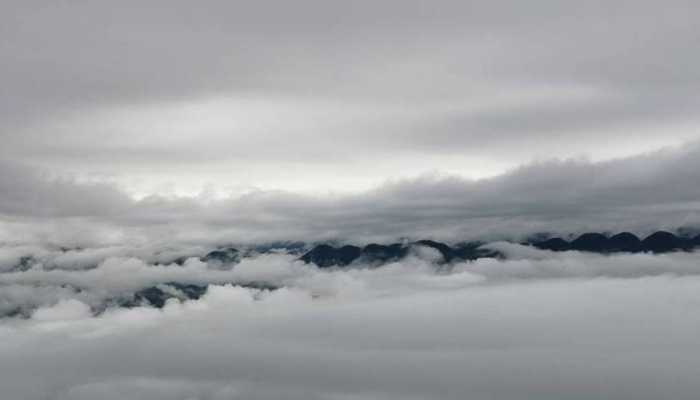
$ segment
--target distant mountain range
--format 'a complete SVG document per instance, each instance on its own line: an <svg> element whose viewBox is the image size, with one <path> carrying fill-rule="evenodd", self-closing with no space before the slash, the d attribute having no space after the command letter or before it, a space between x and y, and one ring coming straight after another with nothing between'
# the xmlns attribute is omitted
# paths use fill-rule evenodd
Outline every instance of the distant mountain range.
<svg viewBox="0 0 700 400"><path fill-rule="evenodd" d="M354 263L361 264L378 265L400 260L423 248L433 249L441 256L437 263L448 263L455 261L475 260L481 258L505 258L502 253L483 247L484 242L467 242L451 246L441 242L430 240L421 240L407 243L395 243L386 245L373 243L362 247L350 245L336 247L329 244L320 244L315 246L301 256L300 260L320 268L345 267ZM520 244L532 246L541 250L558 251L578 251L602 254L647 252L654 253L665 253L677 251L689 251L700 247L700 235L693 238L682 237L666 231L658 231L642 239L632 233L626 232L610 235L599 233L585 233L570 241L557 237L541 240L531 240ZM116 302L122 306L131 307L146 303L161 308L169 298L197 299L206 292L208 285L179 284L175 282L145 288L135 293L127 299ZM238 263L247 254L232 247L228 247L212 251L200 258L204 262L220 266ZM265 253L278 249L284 249L293 254L304 248L304 243L292 242L290 249L285 243L277 245L255 248L253 253ZM273 286L260 281L246 284L236 284L240 286L271 290L276 290ZM181 257L175 263L183 263L188 257Z"/></svg>
<svg viewBox="0 0 700 400"><path fill-rule="evenodd" d="M422 248L434 249L441 256L437 263L448 263L461 260L473 260L481 258L504 258L503 254L482 246L487 243L483 241L462 242L452 245L432 240L418 240L418 241L387 244L372 243L361 247L352 245L335 246L327 243L320 244L310 247L302 242L283 242L249 248L222 247L209 252L202 256L188 255L155 263L160 265L172 263L182 265L190 258L195 257L215 267L226 268L249 256L276 252L294 255L299 255L299 259L322 268L347 266L354 263L377 265L400 260ZM612 235L594 232L585 233L572 240L557 237L543 238L542 234L518 244L530 246L543 250L556 251L579 251L603 254L627 252L632 253L646 252L657 253L664 253L676 251L690 251L700 247L700 234L693 237L678 235L665 231L658 231L642 239L630 232L624 232ZM30 254L21 258L8 272L26 271L41 261Z"/></svg>
<svg viewBox="0 0 700 400"><path fill-rule="evenodd" d="M402 259L419 247L427 247L436 250L442 257L442 262L450 262L454 260L465 260L489 257L500 257L497 252L487 249L480 248L484 243L478 242L465 243L452 247L444 243L428 240L422 240L408 244L396 243L387 245L377 244L369 244L363 247L348 245L337 248L327 244L322 244L315 247L301 257L303 261L314 264L322 268L337 266L346 266L356 261L368 264L381 264Z"/></svg>
<svg viewBox="0 0 700 400"><path fill-rule="evenodd" d="M419 241L388 244L369 244L362 247L350 245L336 246L328 244L318 244L311 248L300 242L286 242L240 250L233 247L225 247L214 250L199 258L214 268L229 269L246 257L256 254L275 252L297 255L301 261L318 266L319 268L346 267L354 265L364 265L377 266L402 259L412 254L418 254L432 248L436 263L440 264L484 258L505 258L504 254L484 246L485 242L465 242L452 245L432 240L419 240ZM664 253L700 249L700 235L692 237L681 236L665 231L658 231L642 239L632 233L624 232L612 235L592 232L583 234L570 241L560 237L534 239L519 243L539 249L558 252L565 251L577 251L601 254L628 253ZM190 284L175 282L167 282L142 288L132 293L106 300L104 307L115 305L122 307L133 307L146 304L158 308L163 307L168 299L175 298L182 300L199 298L206 292L209 284ZM17 266L7 272L27 271L39 261L30 256L22 257ZM268 290L274 290L278 288L268 282L230 282L237 286ZM0 318L11 316L30 316L32 311L18 308L4 313ZM190 256L183 256L169 262L184 264Z"/></svg>
<svg viewBox="0 0 700 400"><path fill-rule="evenodd" d="M569 242L561 238L553 238L531 244L542 250L562 251L573 250L600 253L608 253L627 252L631 253L644 252L663 253L677 251L689 251L700 246L700 235L690 238L681 237L666 231L658 231L642 239L629 232L625 232L609 236L599 233L586 233Z"/></svg>
<svg viewBox="0 0 700 400"><path fill-rule="evenodd" d="M479 242L460 243L454 246L431 240L421 240L407 244L403 243L396 243L387 245L371 244L361 247L347 245L340 247L336 247L326 244L317 245L301 257L304 262L312 263L322 268L347 266L355 262L373 264L379 264L399 260L410 254L412 250L420 246L434 249L442 255L442 262L448 263L455 260L471 260L488 257L504 257L499 252L480 247L485 243ZM632 253L644 252L661 253L677 251L689 251L700 246L700 235L693 238L681 237L667 231L658 231L642 239L631 233L625 232L610 236L600 233L585 233L570 241L557 237L544 240L528 241L520 244L529 245L543 250L558 251L567 251L572 250L604 254L625 252Z"/></svg>

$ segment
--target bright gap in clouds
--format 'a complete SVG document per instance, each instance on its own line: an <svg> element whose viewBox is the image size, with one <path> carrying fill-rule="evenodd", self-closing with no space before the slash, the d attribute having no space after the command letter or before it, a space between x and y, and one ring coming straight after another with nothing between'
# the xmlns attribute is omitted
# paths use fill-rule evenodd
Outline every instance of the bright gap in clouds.
<svg viewBox="0 0 700 400"><path fill-rule="evenodd" d="M20 153L25 152L33 163L43 165L58 175L74 176L80 181L108 181L116 183L134 197L141 198L154 194L172 196L229 197L256 190L282 190L305 194L354 193L373 188L392 178L405 178L428 174L451 174L473 179L496 175L511 166L510 162L471 152L464 154L425 150L420 143L413 143L410 135L400 132L401 127L414 121L454 111L455 104L422 104L345 102L331 99L244 97L202 98L193 100L98 108L77 113L59 114L46 123L26 131L28 136L37 135L36 143L25 142L19 145ZM48 132L60 136L62 141L42 147L40 137Z"/></svg>
<svg viewBox="0 0 700 400"><path fill-rule="evenodd" d="M121 106L104 106L74 113L60 113L25 130L26 139L13 144L14 156L43 166L57 175L77 176L80 181L114 181L135 198L157 195L214 198L235 196L256 190L284 190L303 194L356 193L374 188L391 179L404 179L424 175L452 175L470 179L479 179L495 176L534 160L575 157L598 161L629 156L682 142L697 136L697 125L691 122L677 122L671 136L659 134L669 130L668 125L618 124L592 134L585 126L561 135L556 132L507 134L509 122L497 115L526 115L539 108L544 112L564 112L616 99L601 88L565 86L517 87L475 91L469 96L447 100L392 99L382 100L307 98L262 95L205 97L196 99Z"/></svg>

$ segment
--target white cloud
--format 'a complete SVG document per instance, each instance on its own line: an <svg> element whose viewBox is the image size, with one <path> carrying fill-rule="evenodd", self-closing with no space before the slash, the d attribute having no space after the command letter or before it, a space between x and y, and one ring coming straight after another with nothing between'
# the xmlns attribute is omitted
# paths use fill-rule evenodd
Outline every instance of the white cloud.
<svg viewBox="0 0 700 400"><path fill-rule="evenodd" d="M187 399L428 399L443 398L556 399L567 398L654 399L666 394L678 399L694 399L699 388L694 377L700 369L700 364L690 355L700 342L696 333L700 323L696 309L700 301L700 272L697 268L697 254L599 257L572 253L555 254L541 252L509 261L479 262L459 265L451 272L441 272L418 258L376 269L322 271L314 269L296 274L285 289L268 292L229 286L213 286L200 301L170 302L161 310L142 308L110 310L100 316L85 318L79 302L65 303L38 311L32 320L5 322L0 330L0 380L5 394L15 399L54 398L64 400L113 397Z"/></svg>
<svg viewBox="0 0 700 400"><path fill-rule="evenodd" d="M92 314L89 306L77 300L70 299L68 300L63 300L52 306L37 309L32 315L32 319L39 321L58 321L78 319L89 317Z"/></svg>

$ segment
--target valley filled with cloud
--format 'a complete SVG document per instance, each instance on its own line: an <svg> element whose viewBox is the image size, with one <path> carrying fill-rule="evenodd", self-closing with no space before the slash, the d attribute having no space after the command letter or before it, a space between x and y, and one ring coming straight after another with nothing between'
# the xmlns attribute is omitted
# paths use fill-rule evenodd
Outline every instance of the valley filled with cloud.
<svg viewBox="0 0 700 400"><path fill-rule="evenodd" d="M0 400L695 400L700 398L700 60L700 3L696 0L434 0L257 0L166 0L103 2L3 0L0 4Z"/></svg>
<svg viewBox="0 0 700 400"><path fill-rule="evenodd" d="M155 265L134 257L85 255L97 266L87 267L77 259L49 269L35 268L0 274L0 307L32 305L27 316L4 317L0 331L0 384L4 395L14 399L90 399L94 398L173 399L393 399L464 398L464 394L484 399L645 398L670 395L679 399L692 399L699 388L695 375L700 365L692 353L699 344L700 267L697 253L599 255L574 251L556 253L510 243L493 243L507 257L443 264L434 250L422 247L403 260L374 267L358 264L350 267L321 269L287 254L254 255L228 266L190 259L183 264ZM124 307L107 299L126 298L140 289L172 282L209 285L196 301L176 293L159 309L145 302ZM249 287L250 282L267 283L269 288Z"/></svg>
<svg viewBox="0 0 700 400"><path fill-rule="evenodd" d="M233 267L211 267L193 258L180 265L154 265L135 258L107 256L92 269L74 264L0 274L3 306L35 303L29 317L4 319L0 333L3 393L17 399L48 398L66 399L109 398L167 399L294 398L344 399L407 398L462 398L465 391L483 398L645 398L651 393L673 393L675 398L693 398L698 385L692 377L699 366L691 351L700 342L693 328L700 322L695 311L700 301L700 270L695 253L600 255L576 252L554 253L506 243L495 244L508 258L489 258L449 265L436 264L440 255L426 249L400 261L373 268L360 265L341 269L320 269L283 254L261 255L245 258ZM104 305L105 300L130 295L142 288L174 282L211 285L198 300L172 298L160 309L145 304L123 307ZM278 289L245 288L250 282L265 282Z"/></svg>

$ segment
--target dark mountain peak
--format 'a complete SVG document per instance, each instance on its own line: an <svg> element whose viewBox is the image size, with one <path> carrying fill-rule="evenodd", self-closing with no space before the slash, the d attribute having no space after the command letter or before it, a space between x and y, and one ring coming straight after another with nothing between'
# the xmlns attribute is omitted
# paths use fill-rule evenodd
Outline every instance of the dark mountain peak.
<svg viewBox="0 0 700 400"><path fill-rule="evenodd" d="M413 243L415 244L422 245L424 246L436 248L449 248L449 246L443 243L434 241L435 240L423 239L425 240L420 240Z"/></svg>
<svg viewBox="0 0 700 400"><path fill-rule="evenodd" d="M374 243L372 243L365 245L362 249L363 252L379 252L384 251L387 247L387 246Z"/></svg>
<svg viewBox="0 0 700 400"><path fill-rule="evenodd" d="M571 249L570 243L563 239L558 237L552 238L539 242L534 243L535 247L543 250L560 251L565 251Z"/></svg>
<svg viewBox="0 0 700 400"><path fill-rule="evenodd" d="M640 240L639 237L634 234L630 232L621 232L610 237L611 240L622 241L631 241Z"/></svg>
<svg viewBox="0 0 700 400"><path fill-rule="evenodd" d="M678 237L672 233L665 231L658 231L645 238L642 242L642 249L645 251L650 251L656 253L670 252L676 250L685 250L691 248L691 243L688 241Z"/></svg>
<svg viewBox="0 0 700 400"><path fill-rule="evenodd" d="M31 255L21 256L18 262L11 270L13 272L26 271L33 267L38 261L34 256Z"/></svg>
<svg viewBox="0 0 700 400"><path fill-rule="evenodd" d="M475 260L481 258L503 258L504 256L500 252L482 247L486 243L478 241L469 242L458 244L452 251L454 259L465 260Z"/></svg>
<svg viewBox="0 0 700 400"><path fill-rule="evenodd" d="M618 252L635 252L640 250L641 246L641 240L635 235L629 232L623 232L613 236L609 238L609 251Z"/></svg>
<svg viewBox="0 0 700 400"><path fill-rule="evenodd" d="M182 284L173 282L163 284L145 288L135 293L130 301L124 302L123 306L137 306L145 303L158 308L162 308L169 298L177 298L181 300L195 300L200 298L207 290L207 285Z"/></svg>
<svg viewBox="0 0 700 400"><path fill-rule="evenodd" d="M332 246L328 244L321 244L316 246L311 250L314 252L330 252L335 250L335 247Z"/></svg>
<svg viewBox="0 0 700 400"><path fill-rule="evenodd" d="M629 232L624 232L608 237L601 233L590 232L581 235L570 243L563 239L559 238L555 238L533 243L534 246L540 249L558 251L575 250L600 253L623 252L632 252L649 251L659 253L681 250L690 250L696 247L700 247L700 235L692 239L688 239L680 237L670 232L664 231L657 231L643 240L634 234Z"/></svg>
<svg viewBox="0 0 700 400"><path fill-rule="evenodd" d="M336 248L327 244L321 244L314 247L300 258L304 262L314 264L321 268L336 266L346 266L359 259L361 262L376 265L399 260L409 255L411 247L416 245L434 248L442 254L445 262L450 262L456 260L474 260L480 258L488 258L503 257L499 252L479 247L484 243L477 242L464 243L454 248L446 244L432 240L419 240L408 245L401 243L395 243L387 245L372 243L361 248L356 246L347 245L340 248Z"/></svg>
<svg viewBox="0 0 700 400"><path fill-rule="evenodd" d="M662 231L657 231L651 234L644 239L644 240L653 239L660 239L673 240L678 238L676 235L670 232L661 230Z"/></svg>
<svg viewBox="0 0 700 400"><path fill-rule="evenodd" d="M389 245L382 245L373 243L367 245L362 249L361 256L364 260L371 263L380 262L385 262L397 260L406 256L409 250L401 243L396 243Z"/></svg>
<svg viewBox="0 0 700 400"><path fill-rule="evenodd" d="M234 263L239 261L240 256L239 252L236 248L230 247L228 248L220 249L212 251L205 255L201 260L204 262L208 262L212 261L217 262L224 264L229 264Z"/></svg>
<svg viewBox="0 0 700 400"><path fill-rule="evenodd" d="M503 258L504 254L482 247L484 242L463 242L453 246L433 240L426 239L408 243L395 243L387 245L372 243L361 248L356 246L347 245L339 248L326 244L320 244L302 256L301 260L307 263L312 263L322 268L334 266L346 266L358 260L371 265L376 265L399 260L409 255L412 246L423 246L435 249L443 256L444 262L450 263L456 260L475 260L481 258ZM526 243L543 250L560 251L574 250L604 254L620 252L631 252L650 251L658 253L679 250L689 250L695 247L700 247L700 234L692 239L681 238L669 232L659 231L642 240L631 232L622 232L609 237L602 233L594 232L584 233L571 242L559 237L555 237L540 241Z"/></svg>
<svg viewBox="0 0 700 400"><path fill-rule="evenodd" d="M609 239L604 235L600 233L589 232L581 235L571 243L571 248L575 250L583 251L596 252L607 252L609 249Z"/></svg>
<svg viewBox="0 0 700 400"><path fill-rule="evenodd" d="M361 249L355 246L344 246L339 249L327 244L319 244L300 258L305 262L315 264L321 268L325 268L337 265L342 266L350 264L356 259L360 257Z"/></svg>
<svg viewBox="0 0 700 400"><path fill-rule="evenodd" d="M340 262L340 265L348 265L361 256L361 248L356 246L346 245L341 247L341 248L337 250L337 257Z"/></svg>

